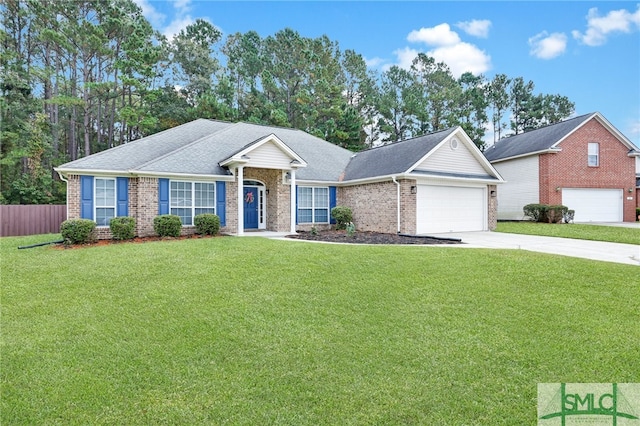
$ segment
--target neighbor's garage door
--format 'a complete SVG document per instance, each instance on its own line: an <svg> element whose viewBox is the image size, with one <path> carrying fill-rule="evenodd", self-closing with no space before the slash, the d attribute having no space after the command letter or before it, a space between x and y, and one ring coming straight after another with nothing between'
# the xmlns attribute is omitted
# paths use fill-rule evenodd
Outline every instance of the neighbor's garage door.
<svg viewBox="0 0 640 426"><path fill-rule="evenodd" d="M590 189L562 188L562 204L575 211L574 222L621 222L623 219L623 195L622 190L614 189Z"/></svg>
<svg viewBox="0 0 640 426"><path fill-rule="evenodd" d="M418 185L417 198L417 234L451 232L478 231L486 229L486 214L487 210L485 198L486 188L477 188L444 186Z"/></svg>

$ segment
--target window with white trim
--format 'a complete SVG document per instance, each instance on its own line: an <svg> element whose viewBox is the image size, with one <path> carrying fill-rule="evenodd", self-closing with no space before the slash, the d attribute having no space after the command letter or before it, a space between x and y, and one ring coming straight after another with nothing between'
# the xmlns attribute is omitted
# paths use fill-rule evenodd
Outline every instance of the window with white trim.
<svg viewBox="0 0 640 426"><path fill-rule="evenodd" d="M329 223L329 187L300 187L298 189L298 223Z"/></svg>
<svg viewBox="0 0 640 426"><path fill-rule="evenodd" d="M194 217L199 214L210 213L215 214L215 183L178 181L170 181L170 213L180 217L183 225L193 225Z"/></svg>
<svg viewBox="0 0 640 426"><path fill-rule="evenodd" d="M588 166L591 167L598 167L599 165L599 143L594 142L590 142L589 144L588 142Z"/></svg>
<svg viewBox="0 0 640 426"><path fill-rule="evenodd" d="M116 216L116 179L96 178L95 181L95 218L97 226L109 226L110 220Z"/></svg>

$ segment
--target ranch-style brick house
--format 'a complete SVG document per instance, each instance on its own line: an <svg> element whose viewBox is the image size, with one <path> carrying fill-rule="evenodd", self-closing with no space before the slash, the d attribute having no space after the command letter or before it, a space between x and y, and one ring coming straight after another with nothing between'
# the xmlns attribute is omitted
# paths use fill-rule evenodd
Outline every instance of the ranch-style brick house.
<svg viewBox="0 0 640 426"><path fill-rule="evenodd" d="M637 205L636 162L640 152L634 144L615 128L600 113L596 112L577 117L549 126L502 139L483 153L506 181L500 188L498 196L498 220L524 220L523 206L532 203L557 205L562 204L575 211L574 222L635 222L635 209Z"/></svg>
<svg viewBox="0 0 640 426"><path fill-rule="evenodd" d="M420 234L494 229L496 225L496 202L497 186L503 179L460 127L355 153L299 130L244 123L232 123L200 119L61 165L55 169L67 183L68 219L85 218L97 221L99 238L111 238L108 225L111 217L130 216L136 218L136 235L153 236L153 219L159 214L174 214L181 217L184 234L194 233L194 217L201 213L215 213L221 218L221 232L238 235L251 231L265 230L292 233L316 227L320 229L331 227L330 209L338 205L351 207L357 230L390 233Z"/></svg>

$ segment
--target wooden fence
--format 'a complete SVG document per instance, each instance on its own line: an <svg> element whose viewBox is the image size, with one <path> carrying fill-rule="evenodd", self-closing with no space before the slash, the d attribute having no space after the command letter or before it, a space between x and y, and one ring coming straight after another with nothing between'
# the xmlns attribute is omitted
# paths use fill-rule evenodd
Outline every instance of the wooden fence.
<svg viewBox="0 0 640 426"><path fill-rule="evenodd" d="M66 218L66 205L0 205L0 236L19 236L41 234L56 233L60 232L60 225Z"/></svg>

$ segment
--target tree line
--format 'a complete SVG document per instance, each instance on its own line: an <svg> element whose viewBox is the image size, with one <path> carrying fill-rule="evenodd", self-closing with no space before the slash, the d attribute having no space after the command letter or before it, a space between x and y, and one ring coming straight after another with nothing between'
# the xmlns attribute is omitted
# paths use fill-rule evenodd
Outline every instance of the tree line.
<svg viewBox="0 0 640 426"><path fill-rule="evenodd" d="M460 125L482 150L487 130L494 134L494 140L557 122L572 115L575 105L562 95L534 94L534 82L499 74L490 79L466 73L456 79L446 65L420 53L408 70L395 66L379 73L368 68L362 55L352 50L341 50L338 43L325 36L310 39L289 28L263 38L255 31L225 35L206 20L197 20L169 39L154 30L137 5L131 0L5 0L1 6L0 51L0 114L1 169L0 202L17 204L65 202L64 186L52 173L52 167L200 118L248 122L296 128L355 151Z"/></svg>

